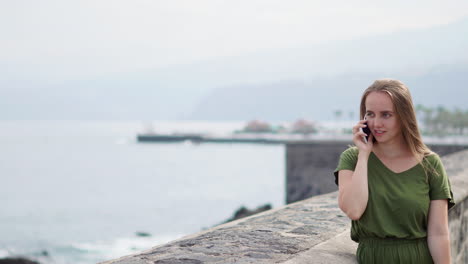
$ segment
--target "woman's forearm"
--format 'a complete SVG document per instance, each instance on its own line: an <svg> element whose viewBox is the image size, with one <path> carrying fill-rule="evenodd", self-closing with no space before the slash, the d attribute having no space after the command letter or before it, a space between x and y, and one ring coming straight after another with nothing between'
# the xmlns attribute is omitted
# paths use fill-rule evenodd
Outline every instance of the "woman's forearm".
<svg viewBox="0 0 468 264"><path fill-rule="evenodd" d="M354 220L358 220L366 209L368 200L368 176L367 174L368 154L360 153L358 157L358 161L356 165L355 169L350 182L346 187L341 198L341 208L350 218Z"/></svg>
<svg viewBox="0 0 468 264"><path fill-rule="evenodd" d="M449 235L447 234L445 235L435 235L431 236L429 235L427 239L430 252L432 257L435 264L450 264L451 262L450 247L450 242Z"/></svg>

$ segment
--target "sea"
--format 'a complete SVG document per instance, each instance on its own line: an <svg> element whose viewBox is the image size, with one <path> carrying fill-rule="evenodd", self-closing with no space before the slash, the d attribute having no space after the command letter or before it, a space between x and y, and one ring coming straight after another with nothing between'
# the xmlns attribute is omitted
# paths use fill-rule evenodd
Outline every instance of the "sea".
<svg viewBox="0 0 468 264"><path fill-rule="evenodd" d="M285 149L283 145L216 143L193 144L189 141L178 143L140 143L135 139L138 133L147 132L172 133L172 132L225 134L243 128L245 122L157 121L0 121L0 258L20 256L35 260L43 264L85 264L96 263L135 253L216 226L229 218L242 206L252 209L269 203L274 209L285 204Z"/></svg>

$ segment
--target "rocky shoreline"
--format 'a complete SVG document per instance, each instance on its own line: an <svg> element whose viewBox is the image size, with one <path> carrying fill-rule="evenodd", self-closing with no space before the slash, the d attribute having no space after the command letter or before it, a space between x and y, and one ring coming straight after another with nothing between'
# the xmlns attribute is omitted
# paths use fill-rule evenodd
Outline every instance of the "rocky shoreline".
<svg viewBox="0 0 468 264"><path fill-rule="evenodd" d="M244 206L240 206L233 214L233 216L217 225L220 225L240 219L272 209L271 204L267 203L268 204L261 205L254 209L250 209ZM17 256L13 256L2 258L0 258L0 264L41 264L39 261L31 259L18 255ZM135 231L135 235L139 237L149 237L153 235L149 233L144 231ZM48 252L44 250L41 253L42 256L49 256Z"/></svg>
<svg viewBox="0 0 468 264"><path fill-rule="evenodd" d="M272 209L272 208L271 204L265 204L261 206L260 206L255 209L251 210L245 207L246 206L241 206L233 215L232 217L222 223L223 224L240 219L259 213Z"/></svg>
<svg viewBox="0 0 468 264"><path fill-rule="evenodd" d="M0 264L40 264L39 262L33 261L25 258L19 257L17 258L4 258L0 259Z"/></svg>

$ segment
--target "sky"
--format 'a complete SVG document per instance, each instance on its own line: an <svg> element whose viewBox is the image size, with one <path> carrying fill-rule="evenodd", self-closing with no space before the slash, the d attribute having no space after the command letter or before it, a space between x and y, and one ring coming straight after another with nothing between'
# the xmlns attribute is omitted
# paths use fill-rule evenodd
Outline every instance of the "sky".
<svg viewBox="0 0 468 264"><path fill-rule="evenodd" d="M354 1L337 0L327 1L297 0L284 1L272 0L238 0L234 1L212 0L170 0L164 1L152 0L73 0L67 1L37 0L0 0L0 80L18 80L57 81L81 79L113 73L137 71L147 69L160 69L174 65L184 64L224 57L229 57L270 50L323 43L329 41L398 31L404 29L414 29L449 23L468 15L468 0L436 1L432 0Z"/></svg>

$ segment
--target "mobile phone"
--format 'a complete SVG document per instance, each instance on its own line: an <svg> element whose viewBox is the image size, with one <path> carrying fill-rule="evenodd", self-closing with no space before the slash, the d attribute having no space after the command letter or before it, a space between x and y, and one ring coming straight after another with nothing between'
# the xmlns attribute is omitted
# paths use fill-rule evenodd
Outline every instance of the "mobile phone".
<svg viewBox="0 0 468 264"><path fill-rule="evenodd" d="M366 135L367 136L363 136L363 141L366 143L368 143L368 139L371 133L371 131L367 125L367 120L364 124L367 126L363 128L360 128L360 131L365 133ZM363 119L366 120L366 118Z"/></svg>

